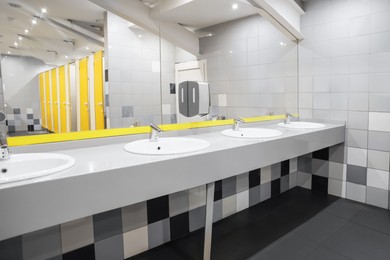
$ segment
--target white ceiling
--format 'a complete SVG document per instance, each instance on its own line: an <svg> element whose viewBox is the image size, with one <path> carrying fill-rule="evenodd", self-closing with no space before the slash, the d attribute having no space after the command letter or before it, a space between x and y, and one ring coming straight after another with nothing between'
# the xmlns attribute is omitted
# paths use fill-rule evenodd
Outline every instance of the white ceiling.
<svg viewBox="0 0 390 260"><path fill-rule="evenodd" d="M103 49L103 32L95 29L89 25L104 26L104 9L86 0L0 0L0 53L4 55L12 55L31 56L41 60L51 65L62 65L73 59L84 57L95 51ZM158 19L183 25L194 30L236 19L251 15L255 13L245 0L128 0L129 1L141 1L150 9L151 19ZM120 0L107 0L106 4L115 6L115 2ZM38 17L36 26L31 22L34 17ZM11 7L9 3L14 3L20 6L19 8ZM46 14L41 12L42 7L48 9ZM231 5L237 4L238 8L234 10ZM160 1L164 1L160 8L158 4ZM164 4L168 4L169 8L163 8ZM22 40L18 39L21 34ZM29 32L25 33L26 28ZM68 20L72 20L71 24Z"/></svg>
<svg viewBox="0 0 390 260"><path fill-rule="evenodd" d="M102 43L95 39L101 38L101 32L91 27L85 27L84 24L103 25L104 14L104 10L86 0L0 0L0 52L4 55L12 55L31 56L53 65L61 65L73 59L77 59L88 55L92 52L102 49ZM73 20L84 27L81 34L79 27L71 24L68 20ZM66 26L60 25L52 21L52 19L63 22ZM9 3L14 3L20 6L19 8L11 7ZM48 9L46 14L41 12L42 7ZM36 25L31 24L35 16L37 21ZM91 40L90 36L94 36L95 40ZM85 36L86 31L89 37ZM25 33L26 28L29 32ZM21 35L22 40L18 39Z"/></svg>

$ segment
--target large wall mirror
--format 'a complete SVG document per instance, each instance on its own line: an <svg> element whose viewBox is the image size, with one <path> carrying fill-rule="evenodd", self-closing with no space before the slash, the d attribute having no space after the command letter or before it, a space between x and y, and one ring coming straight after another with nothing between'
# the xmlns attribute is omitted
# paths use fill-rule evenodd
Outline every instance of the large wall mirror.
<svg viewBox="0 0 390 260"><path fill-rule="evenodd" d="M152 122L159 124L169 124L239 117L251 117L271 114L296 113L298 109L298 68L297 43L274 27L270 22L258 14L249 1L219 0L166 1L154 0L106 1L102 0L38 1L0 1L0 26L1 74L0 78L4 91L0 102L7 116L7 126L3 125L9 135L24 135L130 127L148 125ZM188 94L188 102L199 104L201 109L183 112L184 93ZM203 83L193 85L185 82Z"/></svg>

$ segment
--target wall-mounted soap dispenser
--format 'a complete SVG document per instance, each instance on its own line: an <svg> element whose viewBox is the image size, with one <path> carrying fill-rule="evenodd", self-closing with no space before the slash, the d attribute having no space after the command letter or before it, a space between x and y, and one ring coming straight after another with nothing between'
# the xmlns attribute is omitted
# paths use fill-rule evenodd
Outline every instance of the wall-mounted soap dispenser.
<svg viewBox="0 0 390 260"><path fill-rule="evenodd" d="M179 112L184 116L188 117L192 117L198 115L205 115L209 113L210 103L209 84L205 82L186 81L179 84Z"/></svg>

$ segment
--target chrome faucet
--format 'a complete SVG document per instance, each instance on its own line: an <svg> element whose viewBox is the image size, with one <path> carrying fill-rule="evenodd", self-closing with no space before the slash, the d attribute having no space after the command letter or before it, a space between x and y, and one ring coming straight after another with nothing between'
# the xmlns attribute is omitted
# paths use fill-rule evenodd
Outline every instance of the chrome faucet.
<svg viewBox="0 0 390 260"><path fill-rule="evenodd" d="M295 118L292 114L288 113L286 113L285 117L286 115L284 122L285 124L289 124L291 122L291 118Z"/></svg>
<svg viewBox="0 0 390 260"><path fill-rule="evenodd" d="M154 142L158 141L158 133L163 131L162 130L162 129L155 124L153 123L150 124L151 129L150 136L150 141Z"/></svg>
<svg viewBox="0 0 390 260"><path fill-rule="evenodd" d="M7 141L6 136L3 132L0 131L0 160L8 160L10 157L10 152L9 150Z"/></svg>
<svg viewBox="0 0 390 260"><path fill-rule="evenodd" d="M236 117L234 117L233 120L234 120L233 131L239 131L240 125L241 123L245 123L245 122L242 118Z"/></svg>

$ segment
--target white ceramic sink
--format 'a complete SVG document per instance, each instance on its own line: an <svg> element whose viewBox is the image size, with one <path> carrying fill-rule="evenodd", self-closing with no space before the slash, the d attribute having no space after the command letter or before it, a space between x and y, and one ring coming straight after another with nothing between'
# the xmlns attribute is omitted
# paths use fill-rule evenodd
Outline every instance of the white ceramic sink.
<svg viewBox="0 0 390 260"><path fill-rule="evenodd" d="M276 137L282 135L282 132L278 130L263 128L241 128L237 131L232 130L234 129L227 129L222 131L221 134L225 136L232 137L247 139L256 139L269 138Z"/></svg>
<svg viewBox="0 0 390 260"><path fill-rule="evenodd" d="M169 137L165 138L159 138L158 141L150 141L149 139L145 139L132 142L125 145L124 149L131 153L147 155L167 155L180 154L198 151L202 150L210 146L209 142L202 140L193 138L175 137Z"/></svg>
<svg viewBox="0 0 390 260"><path fill-rule="evenodd" d="M295 121L297 122L291 122L287 124L286 124L283 122L278 124L279 126L287 128L300 129L309 129L322 128L326 126L324 124L311 122Z"/></svg>
<svg viewBox="0 0 390 260"><path fill-rule="evenodd" d="M71 167L75 164L75 160L71 157L66 155L50 153L26 153L24 154L12 154L8 160L0 161L0 184L18 181L40 177L55 173L62 171Z"/></svg>

